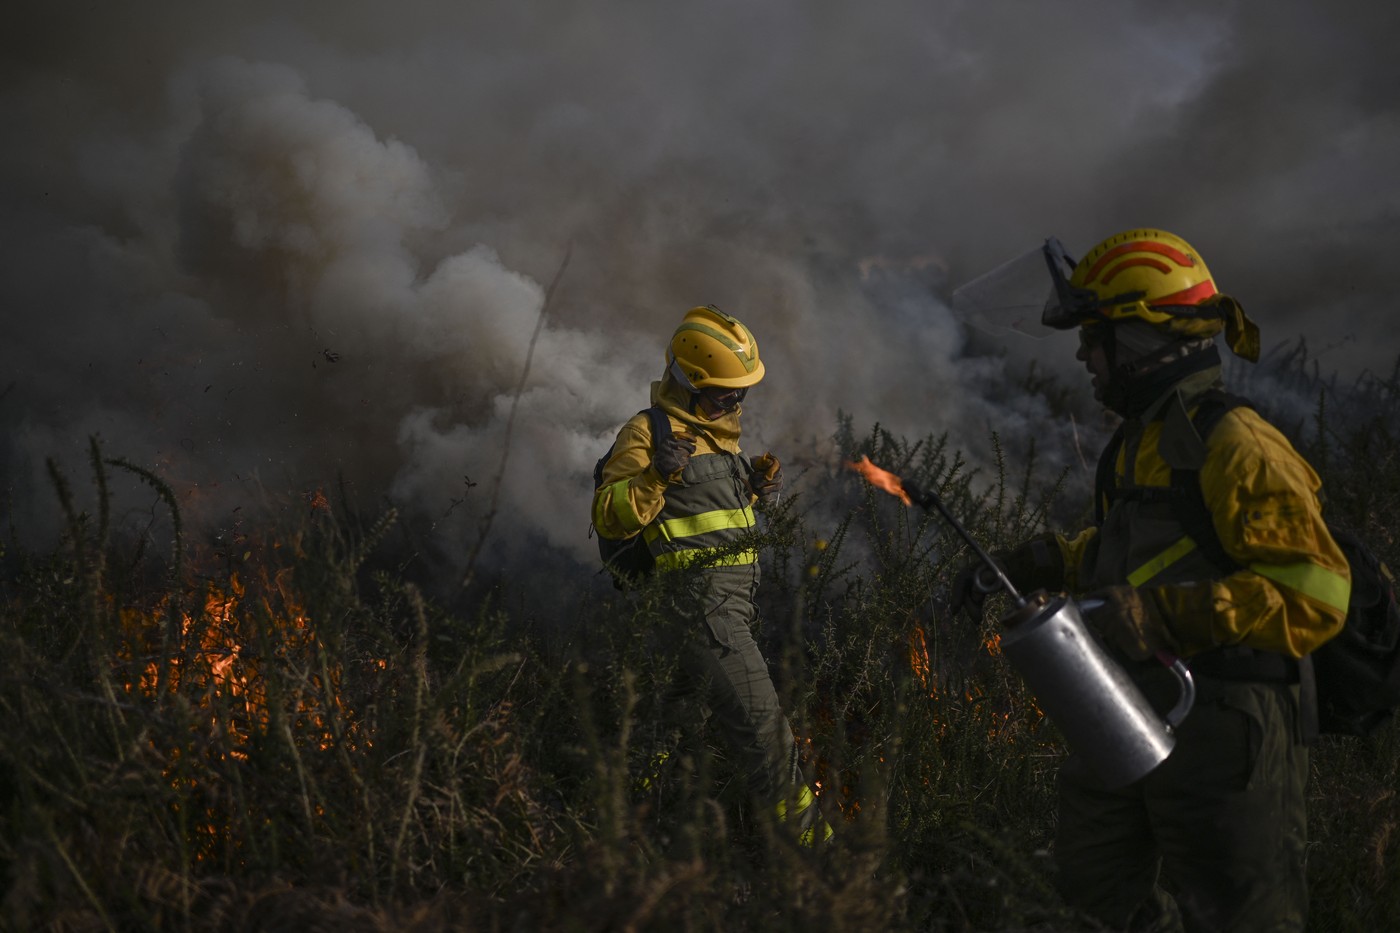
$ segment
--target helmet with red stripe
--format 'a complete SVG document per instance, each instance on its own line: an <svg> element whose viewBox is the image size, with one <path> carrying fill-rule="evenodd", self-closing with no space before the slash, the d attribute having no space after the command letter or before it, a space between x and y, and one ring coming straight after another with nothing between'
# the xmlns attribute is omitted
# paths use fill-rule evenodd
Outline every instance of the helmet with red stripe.
<svg viewBox="0 0 1400 933"><path fill-rule="evenodd" d="M1175 235L1158 229L1134 229L1111 236L1094 247L1075 265L1061 296L1073 296L1074 300L1054 300L1046 307L1042 322L1057 329L1140 320L1184 338L1211 337L1227 329L1229 343L1237 355L1258 359L1258 329L1233 299L1220 293L1205 263L1189 243Z"/></svg>

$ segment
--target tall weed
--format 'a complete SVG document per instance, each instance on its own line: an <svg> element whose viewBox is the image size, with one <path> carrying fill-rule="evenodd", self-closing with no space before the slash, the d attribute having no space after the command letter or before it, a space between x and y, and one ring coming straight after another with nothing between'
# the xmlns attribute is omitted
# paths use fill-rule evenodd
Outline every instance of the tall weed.
<svg viewBox="0 0 1400 933"><path fill-rule="evenodd" d="M1055 773L1065 745L998 653L997 601L981 621L950 608L948 586L970 549L939 516L906 506L835 465L768 513L755 540L764 566L759 637L835 840L815 851L802 848L745 801L733 763L711 735L675 721L674 673L685 579L659 576L626 593L574 581L573 619L535 619L508 586L476 579L464 601L433 600L401 572L393 511L361 515L343 501L274 501L261 528L232 540L191 542L159 477L91 446L95 502L82 509L67 476L51 473L67 536L52 553L30 553L9 544L0 561L0 805L0 926L10 929L261 929L324 924L347 930L572 929L1076 930L1089 927L1061 905L1049 884ZM1396 733L1392 726L1365 740L1325 739L1314 748L1311 816L1314 929L1364 931L1400 914ZM1060 501L1064 477L1041 477L1032 448L998 455L988 476L972 471L944 436L909 440L840 420L835 440L846 458L863 456L940 496L970 535L991 551L1057 524L1078 505ZM1400 512L1395 378L1369 380L1344 399L1301 369L1290 391L1315 393L1317 417L1294 428L1295 441L1323 474L1333 518L1359 527L1393 563ZM169 515L159 540L115 527L111 478L120 473L150 486Z"/></svg>

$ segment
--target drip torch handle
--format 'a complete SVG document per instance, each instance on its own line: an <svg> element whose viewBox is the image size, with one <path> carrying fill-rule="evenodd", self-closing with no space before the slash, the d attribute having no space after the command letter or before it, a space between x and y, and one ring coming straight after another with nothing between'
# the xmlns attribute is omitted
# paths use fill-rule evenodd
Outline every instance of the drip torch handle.
<svg viewBox="0 0 1400 933"><path fill-rule="evenodd" d="M1002 589L1011 596L1018 608L1026 606L1027 601L1017 590L1001 568L961 524L951 512L935 491L923 491L905 480L903 486L904 490L911 500L927 510L932 506L972 549L988 570L992 573Z"/></svg>
<svg viewBox="0 0 1400 933"><path fill-rule="evenodd" d="M1166 716L1166 722L1171 729L1175 730L1192 710L1196 696L1196 689L1193 675L1184 662L1169 651L1159 650L1156 654L1157 660L1170 669L1177 679L1180 689L1180 696L1178 702Z"/></svg>

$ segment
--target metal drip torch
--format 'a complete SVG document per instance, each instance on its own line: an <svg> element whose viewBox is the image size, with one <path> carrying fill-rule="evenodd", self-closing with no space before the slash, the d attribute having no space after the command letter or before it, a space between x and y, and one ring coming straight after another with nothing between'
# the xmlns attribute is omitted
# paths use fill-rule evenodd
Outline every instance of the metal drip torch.
<svg viewBox="0 0 1400 933"><path fill-rule="evenodd" d="M1037 591L1026 597L1019 593L1004 572L962 526L935 492L923 492L904 482L903 491L926 511L932 506L967 543L982 561L974 582L986 594L1002 588L1013 600L1016 608L999 619L1004 629L1000 648L1075 751L1084 757L1107 788L1123 787L1147 775L1167 758L1175 744L1174 732L1194 704L1195 688L1191 673L1181 660L1164 652L1157 657L1179 679L1180 699L1163 720L1118 663L1107 654L1083 619L1080 606L1066 594Z"/></svg>

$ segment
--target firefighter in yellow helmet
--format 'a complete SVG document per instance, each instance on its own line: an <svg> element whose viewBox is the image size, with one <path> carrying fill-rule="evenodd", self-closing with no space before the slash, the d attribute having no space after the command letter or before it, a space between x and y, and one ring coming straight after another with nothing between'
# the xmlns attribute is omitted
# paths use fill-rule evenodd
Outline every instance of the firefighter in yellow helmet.
<svg viewBox="0 0 1400 933"><path fill-rule="evenodd" d="M1051 239L1044 250L1055 288L1042 320L1050 327L1079 330L1081 360L1091 374L1095 397L1124 419L1101 457L1095 494L1098 524L1072 536L1045 534L998 558L1017 587L1081 594L1086 617L1149 698L1165 712L1177 691L1157 652L1183 657L1194 674L1199 694L1170 755L1157 769L1127 788L1106 790L1073 753L1060 770L1056 861L1059 887L1066 899L1114 929L1303 930L1306 915L1304 794L1311 699L1309 653L1340 630L1348 602L1351 571L1320 515L1318 476L1276 428L1223 391L1217 335L1239 356L1257 361L1260 335L1237 301L1220 293L1199 254L1181 238L1161 230L1136 229L1107 238L1076 263ZM976 594L966 570L958 584L963 594ZM1175 896L1157 883L1160 869Z"/></svg>
<svg viewBox="0 0 1400 933"><path fill-rule="evenodd" d="M692 629L690 642L681 649L681 692L707 710L747 777L750 796L788 826L803 844L825 841L833 831L821 816L811 789L799 779L797 749L763 657L752 635L759 575L758 554L744 545L756 523L754 508L777 502L783 483L779 461L769 453L750 459L740 449L740 418L746 393L766 375L754 336L742 322L711 305L689 310L669 342L663 376L651 385L651 404L665 416L668 436L654 442L651 415L643 411L624 424L605 463L593 501L592 522L599 536L611 539L640 538L658 572L684 570L695 573L700 583L693 604L678 607Z"/></svg>

